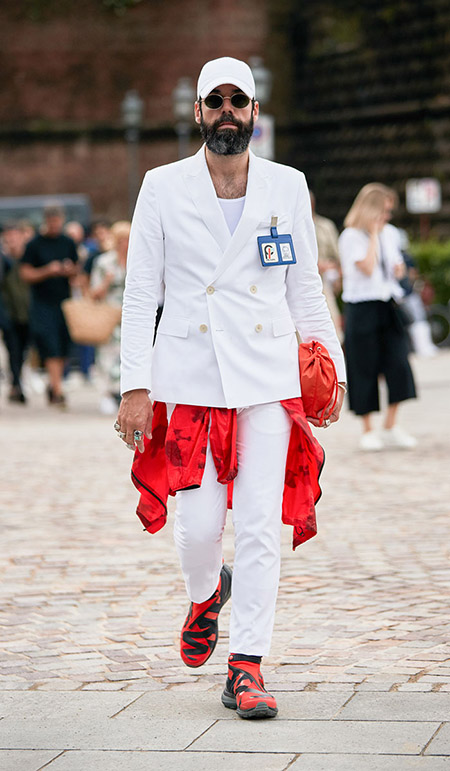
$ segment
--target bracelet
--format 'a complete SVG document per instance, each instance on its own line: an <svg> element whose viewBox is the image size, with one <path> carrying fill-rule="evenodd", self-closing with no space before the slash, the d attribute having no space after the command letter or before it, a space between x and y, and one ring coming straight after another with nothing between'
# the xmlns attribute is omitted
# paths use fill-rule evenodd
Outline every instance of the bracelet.
<svg viewBox="0 0 450 771"><path fill-rule="evenodd" d="M341 387L344 392L344 394L346 394L348 389L347 388L346 384L342 383L338 383L338 386L340 389Z"/></svg>

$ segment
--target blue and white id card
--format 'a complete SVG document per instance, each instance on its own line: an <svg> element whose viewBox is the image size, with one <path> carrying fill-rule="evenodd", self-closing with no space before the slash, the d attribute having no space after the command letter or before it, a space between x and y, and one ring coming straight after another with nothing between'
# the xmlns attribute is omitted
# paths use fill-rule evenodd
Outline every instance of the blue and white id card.
<svg viewBox="0 0 450 771"><path fill-rule="evenodd" d="M278 234L276 223L277 223L277 218L273 216L270 236L257 236L258 247L261 261L263 267L278 265L284 266L296 263L296 258L291 235L287 234Z"/></svg>

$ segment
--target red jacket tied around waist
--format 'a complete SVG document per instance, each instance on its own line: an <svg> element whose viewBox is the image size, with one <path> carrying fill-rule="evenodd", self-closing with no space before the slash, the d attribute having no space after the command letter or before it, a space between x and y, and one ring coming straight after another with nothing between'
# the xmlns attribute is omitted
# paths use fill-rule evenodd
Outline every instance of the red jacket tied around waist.
<svg viewBox="0 0 450 771"><path fill-rule="evenodd" d="M163 528L167 518L167 498L178 491L200 487L205 465L208 437L217 473L217 482L228 485L228 506L232 509L233 480L239 472L236 446L237 414L235 409L207 407L177 404L168 423L165 403L155 401L151 440L144 438L145 449L141 455L136 449L131 472L132 481L140 493L137 513L147 531L154 533ZM317 533L315 506L321 495L319 480L324 461L324 451L313 436L305 415L302 400L298 398L280 401L292 420L292 425L286 463L282 510L282 522L293 526L293 548L306 541Z"/></svg>

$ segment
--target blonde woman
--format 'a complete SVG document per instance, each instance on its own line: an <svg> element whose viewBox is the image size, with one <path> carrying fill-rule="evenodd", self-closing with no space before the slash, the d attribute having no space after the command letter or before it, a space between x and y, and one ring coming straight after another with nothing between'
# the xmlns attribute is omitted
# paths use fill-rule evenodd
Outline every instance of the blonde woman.
<svg viewBox="0 0 450 771"><path fill-rule="evenodd" d="M398 282L404 271L404 262L399 246L398 230L388 223L397 202L396 192L380 183L371 183L362 188L345 218L345 229L338 240L343 276L343 299L346 305L345 346L347 362L350 409L362 418L363 433L360 442L361 449L368 451L380 450L385 447L414 448L416 440L396 424L399 403L416 396L414 380L408 360L408 340L396 302L404 294ZM388 393L388 406L382 430L378 431L373 426L372 413L379 410L378 380L381 375L385 377Z"/></svg>
<svg viewBox="0 0 450 771"><path fill-rule="evenodd" d="M130 223L126 221L118 221L111 227L111 234L113 245L112 249L98 256L92 270L90 284L90 294L93 299L105 301L121 306L125 284L126 266L130 229ZM100 369L107 379L107 392L100 402L100 412L112 415L117 411L117 406L120 401L120 389L119 385L120 369L120 350L121 328L120 322L115 328L109 341L98 349L98 361Z"/></svg>

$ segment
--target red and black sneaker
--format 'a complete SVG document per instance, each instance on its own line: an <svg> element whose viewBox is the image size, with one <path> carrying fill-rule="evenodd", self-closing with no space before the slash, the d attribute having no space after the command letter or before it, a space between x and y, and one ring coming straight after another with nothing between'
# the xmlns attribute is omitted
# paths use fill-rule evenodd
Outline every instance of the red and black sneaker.
<svg viewBox="0 0 450 771"><path fill-rule="evenodd" d="M181 632L180 649L181 658L186 665L194 668L203 665L209 658L216 647L218 636L218 614L231 595L232 569L224 563L221 570L218 586L212 597L202 603L192 603Z"/></svg>
<svg viewBox="0 0 450 771"><path fill-rule="evenodd" d="M228 676L221 700L225 707L237 710L237 714L243 718L268 718L277 716L278 710L275 698L265 690L263 677L260 671L260 657L254 656L243 656L239 654L230 654L228 662Z"/></svg>

